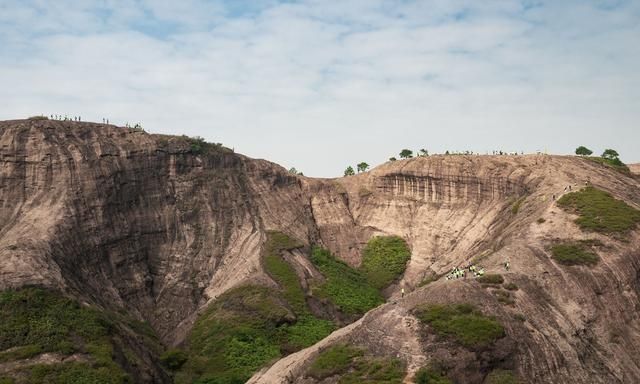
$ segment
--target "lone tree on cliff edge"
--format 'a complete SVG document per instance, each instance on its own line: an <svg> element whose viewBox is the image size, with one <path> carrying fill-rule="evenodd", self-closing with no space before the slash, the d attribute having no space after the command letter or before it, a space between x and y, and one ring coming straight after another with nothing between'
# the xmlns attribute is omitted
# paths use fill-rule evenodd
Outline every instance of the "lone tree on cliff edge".
<svg viewBox="0 0 640 384"><path fill-rule="evenodd" d="M409 158L410 158L413 156L413 152L411 150L407 149L403 149L400 153L399 156L404 159Z"/></svg>
<svg viewBox="0 0 640 384"><path fill-rule="evenodd" d="M592 154L594 152L584 146L578 146L580 147L576 148L575 153L577 155L584 156L588 156Z"/></svg>
<svg viewBox="0 0 640 384"><path fill-rule="evenodd" d="M369 168L369 164L365 163L367 162L362 162L358 164L357 163L357 168L358 172L364 172Z"/></svg>
<svg viewBox="0 0 640 384"><path fill-rule="evenodd" d="M344 176L350 176L355 175L355 172L353 168L354 167L348 166L344 172Z"/></svg>

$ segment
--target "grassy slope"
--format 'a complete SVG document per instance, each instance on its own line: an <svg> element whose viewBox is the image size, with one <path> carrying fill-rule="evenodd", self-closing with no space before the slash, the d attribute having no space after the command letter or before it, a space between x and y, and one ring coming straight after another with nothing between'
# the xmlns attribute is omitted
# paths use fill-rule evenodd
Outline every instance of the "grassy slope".
<svg viewBox="0 0 640 384"><path fill-rule="evenodd" d="M622 201L614 198L608 193L592 187L587 187L580 191L566 194L558 200L558 205L567 211L574 212L580 216L575 221L583 230L598 232L610 235L622 235L635 228L640 221L640 211L628 205Z"/></svg>
<svg viewBox="0 0 640 384"><path fill-rule="evenodd" d="M410 258L410 251L406 243L402 238L395 236L380 236L370 239L363 251L363 258L361 268L373 286L379 289L383 289L392 283L403 273Z"/></svg>
<svg viewBox="0 0 640 384"><path fill-rule="evenodd" d="M424 323L429 325L435 332L441 336L449 338L466 347L484 347L489 345L505 335L503 327L495 320L484 315L472 306L468 304L458 304L456 305L427 305L417 308L416 313L419 320Z"/></svg>
<svg viewBox="0 0 640 384"><path fill-rule="evenodd" d="M327 250L317 247L312 250L311 261L325 277L325 282L314 287L314 294L329 300L334 304L343 312L347 314L362 314L370 309L380 305L384 301L379 291L368 282L365 275L360 271L352 268L343 262L337 259Z"/></svg>
<svg viewBox="0 0 640 384"><path fill-rule="evenodd" d="M377 357L366 355L362 349L352 347L343 345L336 345L322 352L314 361L306 374L320 380L333 376L339 375L338 384L358 384L362 383L375 384L401 384L406 372L403 363L397 359L393 359Z"/></svg>
<svg viewBox="0 0 640 384"><path fill-rule="evenodd" d="M124 358L130 359L129 364L136 366L136 355L119 341L122 334L122 326L116 323L124 321L129 322L127 326L135 331L143 330L144 334L137 335L148 340L150 349L159 352L160 346L153 332L149 332L145 326L112 313L107 314L94 308L83 306L57 293L35 287L27 287L19 290L9 290L0 292L0 352L0 362L4 362L29 358L47 352L52 352L68 355L78 353L86 355L90 361L47 365L33 365L18 372L22 378L19 383L122 383L131 382L131 377L114 361L116 348L124 352Z"/></svg>

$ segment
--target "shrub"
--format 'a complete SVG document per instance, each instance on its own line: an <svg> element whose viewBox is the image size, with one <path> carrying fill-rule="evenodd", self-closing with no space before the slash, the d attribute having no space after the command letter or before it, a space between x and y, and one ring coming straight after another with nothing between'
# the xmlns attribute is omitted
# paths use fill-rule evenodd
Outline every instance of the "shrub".
<svg viewBox="0 0 640 384"><path fill-rule="evenodd" d="M361 314L383 303L384 301L378 290L370 284L362 272L349 266L343 262L337 259L327 250L317 247L312 248L311 261L325 277L325 282L315 287L314 288L314 293L321 297L328 299L342 311L347 314Z"/></svg>
<svg viewBox="0 0 640 384"><path fill-rule="evenodd" d="M453 382L445 376L428 367L424 367L417 371L413 381L417 384L453 384Z"/></svg>
<svg viewBox="0 0 640 384"><path fill-rule="evenodd" d="M312 364L307 373L308 375L320 380L336 375L340 375L339 384L358 384L362 383L379 384L401 384L405 374L404 364L399 359L387 359L370 356L365 356L364 351L358 348L342 345L336 345L326 350L320 354Z"/></svg>
<svg viewBox="0 0 640 384"><path fill-rule="evenodd" d="M500 290L496 290L492 292L499 302L506 305L511 305L515 303L515 302L512 298L510 293L507 291Z"/></svg>
<svg viewBox="0 0 640 384"><path fill-rule="evenodd" d="M187 354L183 351L179 349L170 349L161 355L160 360L164 366L172 370L177 370L182 367L182 366L188 359Z"/></svg>
<svg viewBox="0 0 640 384"><path fill-rule="evenodd" d="M504 288L511 291L517 291L519 289L517 285L515 283L511 282L510 283L504 284Z"/></svg>
<svg viewBox="0 0 640 384"><path fill-rule="evenodd" d="M418 287L422 287L427 285L438 280L438 276L436 275L432 275L425 277L418 285Z"/></svg>
<svg viewBox="0 0 640 384"><path fill-rule="evenodd" d="M513 215L517 214L519 210L525 199L525 197L521 197L514 202L511 208L511 211Z"/></svg>
<svg viewBox="0 0 640 384"><path fill-rule="evenodd" d="M458 304L456 305L430 305L422 306L417 308L416 315L421 322L429 325L436 333L442 337L448 337L466 347L484 347L492 343L496 340L504 336L504 328L495 320L485 316L470 304Z"/></svg>
<svg viewBox="0 0 640 384"><path fill-rule="evenodd" d="M363 350L343 345L336 345L324 351L318 356L309 369L308 374L313 377L320 380L346 371L351 366L353 358L363 355Z"/></svg>
<svg viewBox="0 0 640 384"><path fill-rule="evenodd" d="M487 375L483 383L484 384L518 384L519 382L515 375L514 375L512 371L499 369L495 369Z"/></svg>
<svg viewBox="0 0 640 384"><path fill-rule="evenodd" d="M592 187L587 187L580 191L567 194L558 200L558 205L567 211L574 212L580 216L575 221L583 230L599 232L607 234L620 234L625 233L635 228L640 219L640 211L628 205L622 201L614 198L608 193Z"/></svg>
<svg viewBox="0 0 640 384"><path fill-rule="evenodd" d="M522 314L518 313L513 315L514 319L521 322L525 322L526 321L526 317Z"/></svg>
<svg viewBox="0 0 640 384"><path fill-rule="evenodd" d="M477 281L482 284L486 284L497 285L501 284L505 281L504 280L503 276L499 274L487 274L477 278Z"/></svg>
<svg viewBox="0 0 640 384"><path fill-rule="evenodd" d="M602 165L610 168L626 175L631 175L630 169L622 162L617 158L611 159L599 157L593 157L589 156L584 158L588 160Z"/></svg>
<svg viewBox="0 0 640 384"><path fill-rule="evenodd" d="M545 221L547 220L541 217L537 219L537 223L540 224L547 222Z"/></svg>
<svg viewBox="0 0 640 384"><path fill-rule="evenodd" d="M368 279L376 288L381 289L387 287L403 273L411 256L410 251L405 241L401 238L397 236L380 236L370 239L363 251L363 258L361 267Z"/></svg>
<svg viewBox="0 0 640 384"><path fill-rule="evenodd" d="M67 355L78 352L86 353L91 356L92 363L81 363L55 364L35 367L29 371L29 382L37 383L54 382L74 382L65 378L72 377L90 378L96 380L103 378L105 383L123 383L129 379L125 372L113 359L114 339L119 331L116 324L104 313L93 308L82 306L77 302L54 292L35 287L28 287L17 290L7 290L0 293L0 350L11 350L0 354L0 361L24 359L46 352L55 352Z"/></svg>
<svg viewBox="0 0 640 384"><path fill-rule="evenodd" d="M551 250L553 258L559 263L565 265L583 265L594 266L599 260L598 255L587 249L581 244L566 243L564 244L559 244L552 246Z"/></svg>

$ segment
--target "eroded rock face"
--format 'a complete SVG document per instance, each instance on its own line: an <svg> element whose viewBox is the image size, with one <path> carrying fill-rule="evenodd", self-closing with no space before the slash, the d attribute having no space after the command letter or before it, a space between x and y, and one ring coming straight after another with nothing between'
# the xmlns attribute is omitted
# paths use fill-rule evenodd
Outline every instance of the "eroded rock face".
<svg viewBox="0 0 640 384"><path fill-rule="evenodd" d="M639 180L616 172L601 165L572 157L540 156L432 156L388 163L357 176L328 180L292 176L276 164L244 157L222 147L195 154L186 139L161 136L100 124L36 120L0 121L0 289L39 283L65 291L83 300L113 309L121 308L151 323L168 345L183 341L199 310L231 287L248 281L272 284L262 270L259 256L268 230L278 230L309 245L319 243L350 264L359 266L361 249L373 235L401 235L411 247L412 256L402 281L397 283L413 293L394 306L388 304L369 313L363 320L338 332L362 342L373 340L405 356L412 373L430 357L418 330L398 328L415 321L410 310L422 302L457 299L456 294L481 302L490 313L508 320L521 313L526 322L508 321L510 336L518 340L513 369L533 383L618 383L640 382L640 264L638 250L640 235L636 229L625 242L599 235L583 233L554 202L569 184L578 189L587 182L633 205L640 206ZM512 306L504 306L488 291L469 281L454 281L417 288L424 277L441 274L476 258L490 271L500 272L519 285ZM594 268L559 266L549 259L548 246L554 239L595 238L606 244L601 253L602 262ZM289 356L270 371L309 363L311 351ZM508 273L500 267L507 258L512 266ZM394 301L400 286L388 291Z"/></svg>

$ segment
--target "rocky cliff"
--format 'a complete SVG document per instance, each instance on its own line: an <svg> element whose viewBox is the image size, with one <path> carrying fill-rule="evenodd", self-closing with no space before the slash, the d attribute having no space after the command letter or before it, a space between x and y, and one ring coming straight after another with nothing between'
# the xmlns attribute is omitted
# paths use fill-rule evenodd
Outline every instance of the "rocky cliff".
<svg viewBox="0 0 640 384"><path fill-rule="evenodd" d="M506 331L508 356L498 354L489 360L514 372L526 383L640 383L640 233L633 229L623 237L582 231L574 222L575 214L559 208L555 202L571 185L574 191L588 184L609 193L633 207L640 208L640 181L604 165L575 157L534 155L520 156L433 156L386 163L369 172L340 179L315 179L291 175L275 163L247 158L219 145L204 144L185 137L151 135L141 131L109 125L32 119L0 122L0 290L35 285L53 288L92 306L125 313L152 326L166 346L182 344L200 312L229 289L247 283L274 286L260 259L269 231L283 232L306 246L321 245L355 268L361 263L363 246L375 235L398 235L408 243L412 254L403 277L384 291L389 301L315 346L287 356L255 376L251 381L269 383L303 380L309 364L324 348L341 340L400 357L407 367L407 379L435 356L457 354L463 362L450 369L454 378L480 384L487 371L469 351L428 339L415 317L415 308L426 303L472 302L502 322ZM495 293L472 279L445 280L442 276L453 267L480 261L489 272L498 272L520 288L509 295L508 306ZM594 266L561 266L550 258L550 246L562 240L598 240L600 263ZM168 376L152 357L144 361L150 373L141 381L168 381ZM292 264L305 265L305 251ZM427 277L438 281L419 287ZM510 271L503 270L504 260L510 260ZM409 293L399 298L400 286Z"/></svg>

